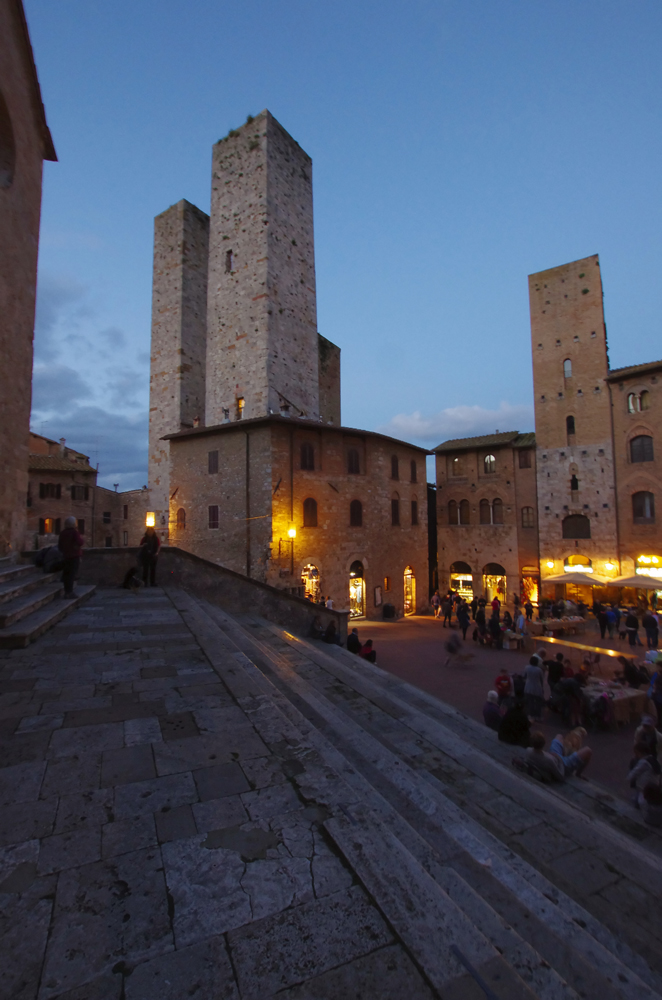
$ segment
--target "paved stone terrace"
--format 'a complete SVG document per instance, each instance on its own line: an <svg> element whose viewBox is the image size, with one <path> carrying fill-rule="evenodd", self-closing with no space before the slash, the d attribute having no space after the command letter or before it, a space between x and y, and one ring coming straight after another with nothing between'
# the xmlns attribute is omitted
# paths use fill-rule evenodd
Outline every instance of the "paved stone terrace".
<svg viewBox="0 0 662 1000"><path fill-rule="evenodd" d="M62 997L68 1000L262 997L278 993L289 998L362 995L367 983L382 983L380 997L428 998L434 994L319 825L326 813L304 803L291 777L303 769L267 708L258 720L238 706L166 595L158 589L135 597L125 592L103 592L29 649L0 654L0 800L0 921L3 958L0 997L15 1000ZM315 976L311 994L301 984Z"/></svg>
<svg viewBox="0 0 662 1000"><path fill-rule="evenodd" d="M283 997L289 1000L338 1000L348 998L478 1000L486 995L476 977L500 1000L578 1000L653 1000L662 994L662 948L657 918L662 862L638 839L588 814L583 807L522 779L494 757L481 729L460 714L341 651L318 649L248 615L238 620L180 591L102 591L29 649L0 653L0 880L1 1000L161 1000Z"/></svg>

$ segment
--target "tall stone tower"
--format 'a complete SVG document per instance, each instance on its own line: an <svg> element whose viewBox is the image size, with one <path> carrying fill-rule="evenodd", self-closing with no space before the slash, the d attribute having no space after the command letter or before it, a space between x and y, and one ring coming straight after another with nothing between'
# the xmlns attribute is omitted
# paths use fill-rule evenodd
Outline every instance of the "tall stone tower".
<svg viewBox="0 0 662 1000"><path fill-rule="evenodd" d="M169 503L169 442L161 440L163 435L191 427L196 416L204 420L206 342L207 268L209 233L209 216L183 199L155 218L150 385L149 463L150 504L155 512L157 529L167 530Z"/></svg>
<svg viewBox="0 0 662 1000"><path fill-rule="evenodd" d="M320 418L319 360L316 306L311 159L266 110L213 146L207 330L206 425L282 412L311 419Z"/></svg>
<svg viewBox="0 0 662 1000"><path fill-rule="evenodd" d="M542 577L564 573L564 567L584 556L591 560L593 571L599 575L614 575L605 565L617 563L615 488L610 402L606 378L609 369L599 259L596 255L529 276L536 433L540 553Z"/></svg>

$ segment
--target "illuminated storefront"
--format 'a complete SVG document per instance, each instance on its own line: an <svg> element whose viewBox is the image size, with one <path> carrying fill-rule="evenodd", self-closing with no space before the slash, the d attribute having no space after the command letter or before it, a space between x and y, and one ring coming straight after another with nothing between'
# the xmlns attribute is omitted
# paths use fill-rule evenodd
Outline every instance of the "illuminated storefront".
<svg viewBox="0 0 662 1000"><path fill-rule="evenodd" d="M450 586L451 590L458 592L462 598L470 602L473 598L473 578L471 568L466 562L459 561L452 564L450 568Z"/></svg>
<svg viewBox="0 0 662 1000"><path fill-rule="evenodd" d="M364 570L363 563L357 560L353 562L350 568L349 590L350 606L350 618L365 617L365 591Z"/></svg>
<svg viewBox="0 0 662 1000"><path fill-rule="evenodd" d="M502 565L495 563L488 563L483 568L483 594L489 604L496 596L502 604L506 603L507 594L506 583L506 570Z"/></svg>
<svg viewBox="0 0 662 1000"><path fill-rule="evenodd" d="M662 588L662 557L655 555L640 555L636 560L635 573L639 575L644 575L661 579L661 590Z"/></svg>
<svg viewBox="0 0 662 1000"><path fill-rule="evenodd" d="M529 566L524 566L522 569L521 594L523 603L529 602L537 606L539 599L539 573L537 567Z"/></svg>
<svg viewBox="0 0 662 1000"><path fill-rule="evenodd" d="M320 575L318 567L312 564L308 564L302 569L301 581L304 586L304 596L318 604L321 596L321 584Z"/></svg>

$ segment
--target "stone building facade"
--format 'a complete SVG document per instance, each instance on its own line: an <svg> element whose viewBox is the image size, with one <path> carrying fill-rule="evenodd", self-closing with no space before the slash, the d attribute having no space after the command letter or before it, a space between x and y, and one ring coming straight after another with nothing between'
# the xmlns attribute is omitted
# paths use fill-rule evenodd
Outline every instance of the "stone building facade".
<svg viewBox="0 0 662 1000"><path fill-rule="evenodd" d="M497 595L503 603L510 603L514 594L526 596L537 602L539 577L536 484L535 435L506 432L471 438L450 440L436 447L438 573L440 590L456 589L470 600L473 595L484 596L489 600Z"/></svg>
<svg viewBox="0 0 662 1000"><path fill-rule="evenodd" d="M0 271L0 418L0 556L21 549L26 529L26 498L28 487L28 443L33 355L33 340L43 161L57 159L45 115L27 25L21 0L0 0L0 238L2 249L2 267Z"/></svg>
<svg viewBox="0 0 662 1000"><path fill-rule="evenodd" d="M355 616L382 617L384 603L394 606L396 616L428 607L427 490L425 479L425 450L378 434L276 415L181 432L170 437L173 496L170 517L172 543L255 579L315 600L331 596L337 609L349 608Z"/></svg>
<svg viewBox="0 0 662 1000"><path fill-rule="evenodd" d="M161 539L288 592L316 597L331 595L337 608L379 618L386 603L400 615L428 605L427 489L425 479L425 450L372 433L341 427L339 348L317 332L311 159L266 110L213 146L211 216L182 201L156 218L150 397L150 448L149 509Z"/></svg>

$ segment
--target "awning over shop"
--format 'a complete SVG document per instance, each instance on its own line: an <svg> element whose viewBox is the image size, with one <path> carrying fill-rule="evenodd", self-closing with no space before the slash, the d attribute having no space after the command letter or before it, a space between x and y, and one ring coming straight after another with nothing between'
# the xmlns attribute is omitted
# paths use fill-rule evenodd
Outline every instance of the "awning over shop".
<svg viewBox="0 0 662 1000"><path fill-rule="evenodd" d="M622 576L610 581L610 586L625 587L630 587L645 590L662 590L662 579L658 579L642 574L635 574L630 576Z"/></svg>
<svg viewBox="0 0 662 1000"><path fill-rule="evenodd" d="M593 586L604 586L612 583L594 574L587 574L579 572L568 572L566 573L553 575L542 578L541 582L543 585L547 583L566 583Z"/></svg>

